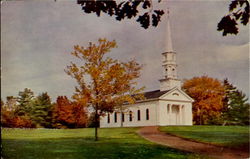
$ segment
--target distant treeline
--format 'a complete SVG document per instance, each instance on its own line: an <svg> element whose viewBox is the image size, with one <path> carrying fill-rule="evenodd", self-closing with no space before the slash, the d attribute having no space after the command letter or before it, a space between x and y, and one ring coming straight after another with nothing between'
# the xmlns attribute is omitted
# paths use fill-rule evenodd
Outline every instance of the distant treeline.
<svg viewBox="0 0 250 159"><path fill-rule="evenodd" d="M51 102L51 99L48 93L42 93L35 97L33 92L30 89L26 88L24 90L19 92L18 97L8 96L5 103L1 100L1 127L18 128L81 128L90 126L94 126L91 120L93 115L89 115L88 118L87 110L85 106L73 101L71 101L65 96L58 96L56 102L54 103Z"/></svg>
<svg viewBox="0 0 250 159"><path fill-rule="evenodd" d="M35 97L33 92L29 89L25 87L24 91L19 92L18 97L8 96L5 103L1 100L1 127L20 128L74 128L93 127L100 124L95 121L95 114L87 111L87 106L79 103L79 102L69 100L66 96L58 96L56 102L52 104L50 97L47 93L43 93ZM184 82L182 88L188 95L194 99L193 108L193 123L196 125L249 125L250 111L250 106L245 94L240 91L227 80L221 81L217 79L205 76L200 77L195 77Z"/></svg>

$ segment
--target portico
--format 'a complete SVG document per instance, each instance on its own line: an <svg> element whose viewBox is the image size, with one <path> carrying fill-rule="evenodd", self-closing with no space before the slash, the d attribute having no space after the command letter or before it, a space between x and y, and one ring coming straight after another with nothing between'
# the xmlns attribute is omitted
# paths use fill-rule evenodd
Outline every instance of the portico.
<svg viewBox="0 0 250 159"><path fill-rule="evenodd" d="M166 106L168 107L167 110L168 122L169 124L167 125L184 125L183 119L185 119L181 116L183 116L183 111L184 107L183 105L169 104Z"/></svg>

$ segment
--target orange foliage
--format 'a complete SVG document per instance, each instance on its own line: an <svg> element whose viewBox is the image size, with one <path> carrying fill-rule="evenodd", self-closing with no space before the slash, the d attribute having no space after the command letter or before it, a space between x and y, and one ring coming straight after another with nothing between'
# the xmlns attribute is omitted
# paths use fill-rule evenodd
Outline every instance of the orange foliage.
<svg viewBox="0 0 250 159"><path fill-rule="evenodd" d="M138 94L143 88L137 89L135 87L137 83L133 80L140 76L140 72L141 67L136 61L132 60L125 63L121 62L105 56L111 49L117 47L115 40L110 42L105 39L99 39L99 45L97 45L90 43L87 48L76 45L74 48L74 52L70 53L74 56L85 62L84 66L78 66L72 62L70 66L67 66L66 73L76 80L79 86L76 88L76 92L73 97L76 100L81 103L81 102L86 103L93 108L98 111L98 115L101 115L106 112L112 112L115 106L122 104L125 101L131 103L135 102L135 99L130 94ZM90 76L90 80L91 79L89 83L85 83Z"/></svg>
<svg viewBox="0 0 250 159"><path fill-rule="evenodd" d="M13 112L11 111L5 110L7 109L2 109L1 112L1 123L2 127L14 127L13 122L12 122L14 117L15 117Z"/></svg>
<svg viewBox="0 0 250 159"><path fill-rule="evenodd" d="M193 104L193 119L195 124L208 124L208 120L218 119L221 115L223 107L223 103L224 93L225 92L224 88L222 84L219 80L205 76L201 76L203 77L195 77L191 79L184 82L183 87L187 94L192 97L195 101Z"/></svg>
<svg viewBox="0 0 250 159"><path fill-rule="evenodd" d="M1 114L1 123L3 127L18 128L32 128L36 127L34 125L28 116L18 116L13 112L15 111L10 110L2 109Z"/></svg>
<svg viewBox="0 0 250 159"><path fill-rule="evenodd" d="M78 66L72 62L71 65L67 66L66 73L76 80L78 87L76 87L76 91L72 98L81 103L87 103L87 107L88 106L92 107L95 112L95 122L98 123L99 117L107 112L111 112L118 106L119 106L125 102L134 103L136 98L131 94L139 94L143 88L137 89L135 80L140 76L140 72L141 66L134 60L126 62L120 62L111 58L106 56L106 55L112 48L116 48L117 46L115 41L108 41L105 39L99 39L98 45L90 43L88 47L82 47L78 45L74 46L74 50L71 54L77 58L83 61L83 66ZM97 141L97 126L96 128L95 135Z"/></svg>
<svg viewBox="0 0 250 159"><path fill-rule="evenodd" d="M53 112L53 116L55 124L53 124L57 127L67 127L71 128L80 127L84 127L86 126L87 118L85 107L81 104L74 102L69 101L66 96L60 96L57 98L57 102L55 108Z"/></svg>
<svg viewBox="0 0 250 159"><path fill-rule="evenodd" d="M13 120L13 122L15 126L15 127L22 128L34 128L35 127L31 120L30 121L29 117L25 116L16 116Z"/></svg>

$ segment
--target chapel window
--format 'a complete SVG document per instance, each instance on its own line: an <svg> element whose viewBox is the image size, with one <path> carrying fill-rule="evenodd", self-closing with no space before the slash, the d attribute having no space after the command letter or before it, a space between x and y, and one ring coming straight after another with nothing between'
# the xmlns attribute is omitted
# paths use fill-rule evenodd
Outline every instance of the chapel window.
<svg viewBox="0 0 250 159"><path fill-rule="evenodd" d="M146 120L149 120L149 109L146 109Z"/></svg>
<svg viewBox="0 0 250 159"><path fill-rule="evenodd" d="M129 111L129 121L132 121L132 111Z"/></svg>
<svg viewBox="0 0 250 159"><path fill-rule="evenodd" d="M125 118L124 117L124 113L122 113L122 122L124 122Z"/></svg>
<svg viewBox="0 0 250 159"><path fill-rule="evenodd" d="M114 116L114 120L116 124L117 121L117 113L115 111Z"/></svg>
<svg viewBox="0 0 250 159"><path fill-rule="evenodd" d="M110 123L110 114L108 114L107 118L107 122Z"/></svg>
<svg viewBox="0 0 250 159"><path fill-rule="evenodd" d="M140 114L140 109L139 111L138 109L137 114L138 121L140 121L140 117L141 119Z"/></svg>

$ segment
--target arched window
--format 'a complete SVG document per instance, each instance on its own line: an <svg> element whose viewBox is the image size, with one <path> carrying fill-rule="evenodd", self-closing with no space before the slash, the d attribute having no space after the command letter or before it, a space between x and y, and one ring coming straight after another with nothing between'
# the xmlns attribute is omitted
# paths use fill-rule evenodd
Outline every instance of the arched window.
<svg viewBox="0 0 250 159"><path fill-rule="evenodd" d="M146 109L146 120L149 120L149 109Z"/></svg>
<svg viewBox="0 0 250 159"><path fill-rule="evenodd" d="M110 114L108 112L107 121L109 124L110 122Z"/></svg>
<svg viewBox="0 0 250 159"><path fill-rule="evenodd" d="M129 121L132 121L132 111L129 111Z"/></svg>
<svg viewBox="0 0 250 159"><path fill-rule="evenodd" d="M140 110L138 110L137 113L137 117L138 121L140 121L140 117L141 119L140 114Z"/></svg>
<svg viewBox="0 0 250 159"><path fill-rule="evenodd" d="M125 118L124 117L124 113L122 113L122 122L124 122Z"/></svg>
<svg viewBox="0 0 250 159"><path fill-rule="evenodd" d="M114 121L116 124L117 120L117 113L115 111L114 116Z"/></svg>

